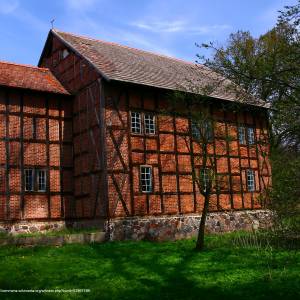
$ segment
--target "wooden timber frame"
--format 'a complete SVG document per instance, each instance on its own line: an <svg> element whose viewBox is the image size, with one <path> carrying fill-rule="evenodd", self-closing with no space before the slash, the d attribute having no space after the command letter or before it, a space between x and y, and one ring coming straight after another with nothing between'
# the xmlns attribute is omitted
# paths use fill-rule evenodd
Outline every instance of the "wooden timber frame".
<svg viewBox="0 0 300 300"><path fill-rule="evenodd" d="M192 177L192 172L180 170L182 155L189 156L192 168L196 167L194 158L199 156L190 132L183 132L177 128L177 119L170 114L173 130L160 130L161 101L167 90L106 80L98 69L73 48L55 35L52 40L48 39L48 50L44 52L40 65L49 67L57 77L74 95L74 102L79 101L79 107L75 110L73 105L73 132L74 198L71 219L129 217L133 216L146 215L197 213L201 211L201 197L193 181L191 191L187 191L181 183L183 178ZM217 165L221 158L226 160L226 170L219 174L228 178L228 188L214 194L210 210L243 209L249 209L257 207L255 196L263 190L263 182L266 189L270 181L270 172L267 155L263 158L261 153L267 146L267 141L253 145L240 145L237 136L234 141L237 146L235 155L231 150L231 143L226 138L226 154L220 154L217 143L225 139L215 135L211 145L213 158ZM156 115L156 134L151 136L143 134L139 135L132 135L130 129L130 111L148 112ZM249 122L248 117L251 112L236 114L222 113L222 117L213 123L223 123L227 135L232 127L236 128L240 124L253 127L257 137L263 133L261 121L254 118L254 122ZM139 183L139 165L148 165L152 167L154 192L148 194L142 193L138 187ZM249 193L245 184L246 171L252 164L255 159L254 169L258 177L255 193ZM174 155L175 169L171 171L165 170L162 160L164 154ZM173 136L174 148L170 150L164 150L161 141L165 135ZM175 177L176 187L171 191L167 191L164 182L165 175ZM212 115L222 110L222 105L226 105L226 101L219 100L210 106ZM180 147L177 137L189 139L190 151L183 151ZM185 196L190 196L192 200L192 207L187 211L184 204ZM67 47L70 53L65 59L60 60L60 51ZM233 173L232 163L235 159L238 165L239 172ZM133 142L134 137L139 140L143 147L137 149ZM153 102L150 109L147 103L149 93ZM134 106L133 94L137 95L139 104ZM234 191L236 178L239 178L238 189ZM168 202L176 199L171 210ZM154 156L158 159L154 162L148 158ZM153 211L153 204L156 200L156 212ZM191 130L191 122L188 118L188 126ZM224 207L224 195L228 205ZM157 145L149 148L149 143ZM250 196L251 205L247 202ZM135 160L138 154L140 160Z"/></svg>
<svg viewBox="0 0 300 300"><path fill-rule="evenodd" d="M0 125L5 129L0 137L0 143L4 143L5 147L2 148L0 169L5 170L5 174L1 184L0 197L5 197L5 215L0 221L11 222L15 222L19 220L60 220L64 218L63 210L64 208L63 197L68 196L72 196L72 191L64 191L62 180L64 170L73 171L72 165L65 165L62 156L62 150L63 146L72 147L72 141L65 141L63 137L62 124L65 122L72 122L72 116L62 116L62 101L70 101L67 96L6 87L0 87L1 107L5 108L0 110L0 118L5 121ZM45 192L31 191L25 191L24 180L24 170L27 169L42 169L46 170L47 188ZM34 215L34 211L30 211L28 203L37 197L47 206L47 211L41 215ZM50 164L51 157L50 150L50 145L57 145L60 150L60 156L58 164ZM51 140L49 137L50 130L49 125L50 120L58 123L59 129L59 135L57 140ZM53 190L50 180L50 174L51 170L59 172L60 179L59 190ZM59 205L61 213L52 215L52 197L60 197L61 201ZM34 112L35 106L33 106L31 112L31 104L26 103L25 98L29 99L32 97L37 100L36 107L43 107L45 114ZM59 104L55 108L57 111L57 115L49 115L48 101ZM29 153L27 148L31 145L40 146L42 150L38 153ZM43 155L47 158L44 164L34 162L34 158L39 155ZM37 119L46 126L39 130L39 135L36 134L36 125L35 123ZM25 131L25 119L31 123L31 133ZM2 162L5 157L5 163Z"/></svg>
<svg viewBox="0 0 300 300"><path fill-rule="evenodd" d="M138 88L139 105L131 105L131 96L132 86L121 85L117 90L116 95L109 98L115 114L119 119L119 125L111 124L106 126L114 148L113 165L119 158L121 168L115 169L108 165L108 176L112 177L112 182L116 192L115 202L109 201L110 205L109 214L111 218L120 216L149 215L156 214L150 210L152 196L160 197L160 214L184 213L201 211L201 205L197 199L201 197L193 181L192 183L192 192L181 190L180 181L181 176L192 177L192 172L179 171L180 155L190 155L191 168L195 168L194 157L200 155L193 150L194 142L191 133L191 120L187 118L189 130L185 133L176 128L178 119L170 113L172 121L173 131L160 130L160 117L159 100L161 91L156 91ZM256 118L251 110L242 110L235 113L222 111L222 105L215 104L209 106L214 120L214 124L218 123L224 126L226 138L221 137L215 134L211 144L213 151L212 156L217 165L220 158L226 159L226 172L217 173L228 178L228 188L213 193L215 199L210 206L211 211L234 209L238 210L258 208L262 203L258 204L256 198L263 189L261 185L265 178L271 177L269 168L262 173L263 167L267 165L268 156L264 156L264 162L260 161L260 147L267 147L267 133L260 119L265 118L262 110L253 110L260 113L260 118ZM156 135L136 134L131 134L130 127L130 111L153 114L156 116ZM157 169L158 176L154 176L152 185L158 188L150 193L144 193L137 191L135 178L137 177L136 170L140 165L150 165L153 169ZM241 125L253 128L255 133L255 145L240 145L236 129ZM164 171L161 160L161 154L171 154L175 156L175 171ZM174 147L172 151L161 150L161 134L173 135ZM255 192L248 192L246 184L246 171L249 167L255 172ZM176 175L176 187L174 191L164 191L163 180L164 175ZM166 210L164 200L166 196L177 196L177 211L171 212ZM193 209L187 212L182 207L182 199L183 195L191 195L193 199ZM177 137L187 138L190 148L190 152L184 152L178 148ZM123 191L125 174L129 174L129 183L130 203L124 200L125 195ZM126 106L127 120L123 122L120 111L119 105L124 94L126 99ZM124 154L121 149L121 145L126 136L127 138L128 163L124 158ZM218 154L217 141L226 142L226 154ZM153 109L147 108L145 104L145 96L152 92ZM138 138L143 145L141 149L134 148L132 144L132 138ZM145 201L145 209L141 212L136 209L137 201ZM149 163L147 156L153 154L157 155L157 163ZM146 145L149 141L157 143L156 149L148 149ZM116 214L116 207L120 201L124 211L120 214ZM223 193L229 202L227 206L219 200ZM230 143L236 143L236 154L232 154ZM238 165L239 171L232 172L233 160ZM132 158L135 153L141 155L138 162ZM235 133L233 139L227 139L232 129ZM217 116L220 110L223 117L218 119ZM123 176L121 180L117 180L116 174ZM118 131L122 132L117 138L114 133ZM249 204L245 199L245 195L251 199ZM233 184L233 178L238 179L237 183ZM241 149L243 148L243 155Z"/></svg>

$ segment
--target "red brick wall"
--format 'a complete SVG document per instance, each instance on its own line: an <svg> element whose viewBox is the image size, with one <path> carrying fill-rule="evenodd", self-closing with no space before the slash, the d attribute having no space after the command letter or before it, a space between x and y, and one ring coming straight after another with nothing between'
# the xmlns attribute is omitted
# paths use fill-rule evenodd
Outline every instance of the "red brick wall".
<svg viewBox="0 0 300 300"><path fill-rule="evenodd" d="M128 88L124 85L111 84L106 90L106 124L108 183L110 210L110 216L115 217L130 215L142 215L192 213L202 211L203 199L192 179L192 159L195 167L201 167L201 150L198 143L192 141L189 131L189 119L176 117L159 113L166 103L163 92L154 90L135 87ZM220 193L212 194L210 206L210 211L234 209L253 209L261 207L258 196L270 184L270 166L268 157L263 158L263 153L268 155L267 132L265 117L263 112L253 114L252 112L227 113L213 106L212 113L214 121L215 141L209 147L209 153L215 157L217 172L220 177ZM130 134L130 111L152 112L156 114L156 124L157 134L153 135L135 134ZM153 192L147 194L140 192L139 171L140 165L152 165L153 177ZM257 144L248 146L239 145L237 131L238 124L254 127L256 136ZM246 185L246 168L253 169L256 177L255 192L248 192ZM227 134L231 139L225 138Z"/></svg>
<svg viewBox="0 0 300 300"><path fill-rule="evenodd" d="M102 197L104 188L102 172L100 165L101 145L99 120L100 118L100 94L101 84L99 75L88 62L80 57L70 50L70 54L64 59L61 58L61 51L67 48L61 41L54 37L48 50L48 54L43 57L41 65L50 68L55 75L68 90L74 94L72 107L73 125L73 141L74 163L74 180L72 188L74 192L74 199L69 201L68 217L75 218L93 218L105 215L106 210L105 202ZM64 181L69 181L67 173Z"/></svg>
<svg viewBox="0 0 300 300"><path fill-rule="evenodd" d="M7 221L23 219L41 219L52 218L56 219L64 217L64 200L72 195L70 180L63 180L63 174L72 174L72 133L71 102L69 98L58 95L13 89L1 88L0 93L0 174L0 221ZM45 169L50 181L49 189L45 192L25 192L22 183L24 168ZM36 129L34 133L34 121Z"/></svg>
<svg viewBox="0 0 300 300"><path fill-rule="evenodd" d="M107 184L107 195L109 214L112 218L133 215L189 213L202 211L203 199L191 179L191 169L193 165L201 167L201 155L198 143L192 142L186 130L189 124L187 119L181 118L174 119L169 116L160 115L157 119L157 134L153 136L131 135L129 129L129 111L134 110L158 112L166 105L163 92L153 89L118 84L110 82L104 85L99 82L100 76L87 62L72 52L64 59L60 59L60 51L66 47L54 37L47 55L45 54L41 65L49 67L57 77L74 95L73 105L74 191L74 201L69 201L71 216L78 218L88 218L106 215L106 199L102 198L105 193ZM252 114L247 112L236 114L226 113L213 107L213 114L215 121L215 142L209 147L210 154L216 157L217 172L222 176L222 193L212 195L210 210L259 208L257 197L270 182L270 168L268 160L263 158L263 152L268 152L268 146L262 144L249 147L239 145L237 138L237 122L254 126L257 139L264 139L267 133L264 115L256 115L255 120ZM139 166L147 163L153 167L154 191L150 194L140 193L139 182ZM257 190L253 193L248 192L246 186L246 169L250 167L255 170ZM106 125L104 134L98 120L101 119L100 97L105 98L106 105L104 119ZM103 168L99 162L100 158L106 158L107 181L103 182L104 177ZM233 137L229 142L223 136L227 134ZM102 144L102 133L106 142L105 148Z"/></svg>

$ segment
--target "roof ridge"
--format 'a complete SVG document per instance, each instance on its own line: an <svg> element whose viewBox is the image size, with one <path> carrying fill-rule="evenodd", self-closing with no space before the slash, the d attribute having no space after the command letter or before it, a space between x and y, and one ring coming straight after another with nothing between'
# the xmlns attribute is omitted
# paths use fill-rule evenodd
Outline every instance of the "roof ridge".
<svg viewBox="0 0 300 300"><path fill-rule="evenodd" d="M50 69L48 68L40 67L32 65L26 64L17 63L8 61L0 60L0 64L6 64L18 66L30 68L35 69L42 71L50 71Z"/></svg>
<svg viewBox="0 0 300 300"><path fill-rule="evenodd" d="M194 66L199 66L197 65L203 66L203 65L195 63L181 59L163 54L152 51L148 51L146 50L140 49L133 47L120 44L115 42L111 42L100 39L92 38L84 35L80 35L68 32L62 31L56 29L52 29L52 31L56 32L58 34L60 33L67 34L80 38L81 38L93 41L100 42L108 44L113 45L124 48L134 50L140 52L142 52L153 55L158 56L172 60L178 61L182 63L187 64Z"/></svg>

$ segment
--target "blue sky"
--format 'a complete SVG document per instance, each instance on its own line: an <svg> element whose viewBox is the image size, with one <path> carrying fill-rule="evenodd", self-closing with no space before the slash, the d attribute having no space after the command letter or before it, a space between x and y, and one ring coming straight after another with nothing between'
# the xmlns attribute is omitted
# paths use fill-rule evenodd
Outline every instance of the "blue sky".
<svg viewBox="0 0 300 300"><path fill-rule="evenodd" d="M295 4L297 0L143 0L53 0L49 1L33 0L0 0L0 60L3 60L36 65L49 30L51 26L50 21L55 18L54 26L61 30L111 41L146 50L157 52L195 62L195 54L200 51L195 47L195 42L199 43L211 41L215 41L221 44L225 42L229 34L239 29L248 30L256 36L270 29L276 22L277 11L285 5Z"/></svg>

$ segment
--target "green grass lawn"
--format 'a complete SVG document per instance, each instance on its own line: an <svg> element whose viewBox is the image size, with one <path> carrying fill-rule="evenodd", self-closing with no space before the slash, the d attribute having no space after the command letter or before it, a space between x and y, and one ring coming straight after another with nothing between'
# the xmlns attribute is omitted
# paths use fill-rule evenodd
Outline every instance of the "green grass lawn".
<svg viewBox="0 0 300 300"><path fill-rule="evenodd" d="M191 240L159 243L143 242L114 242L101 244L79 245L68 245L61 247L34 247L30 248L6 247L0 248L0 289L90 289L91 293L39 294L14 294L0 293L0 299L244 299L300 299L300 268L300 254L294 250L277 249L273 250L258 249L254 247L242 248L235 246L232 241L234 234L207 236L207 250L199 254L193 250L195 241Z"/></svg>

